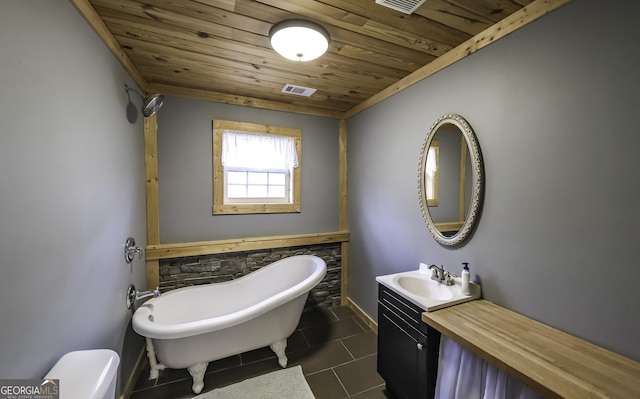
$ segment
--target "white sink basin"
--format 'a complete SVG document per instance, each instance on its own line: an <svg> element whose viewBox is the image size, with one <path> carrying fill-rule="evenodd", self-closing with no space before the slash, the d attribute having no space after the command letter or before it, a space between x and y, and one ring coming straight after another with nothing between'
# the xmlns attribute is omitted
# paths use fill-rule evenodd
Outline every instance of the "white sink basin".
<svg viewBox="0 0 640 399"><path fill-rule="evenodd" d="M478 284L470 283L470 295L463 295L461 292L461 281L460 277L454 277L454 284L450 286L440 283L431 279L431 271L421 273L418 269L414 271L405 272L375 277L377 281L384 285L428 312L459 304L480 298L481 294L481 288Z"/></svg>
<svg viewBox="0 0 640 399"><path fill-rule="evenodd" d="M416 276L404 276L396 276L392 281L410 293L425 298L437 300L448 300L454 297L452 290L448 287L433 280L421 278Z"/></svg>

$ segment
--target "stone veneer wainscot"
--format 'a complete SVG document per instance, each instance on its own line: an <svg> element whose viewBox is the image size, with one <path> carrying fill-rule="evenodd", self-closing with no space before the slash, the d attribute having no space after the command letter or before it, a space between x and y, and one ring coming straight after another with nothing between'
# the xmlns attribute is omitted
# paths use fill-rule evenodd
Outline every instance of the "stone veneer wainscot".
<svg viewBox="0 0 640 399"><path fill-rule="evenodd" d="M159 265L160 281L160 290L164 292L183 287L227 281L244 276L267 265L284 258L296 255L315 255L323 259L327 265L327 273L323 280L310 292L306 306L317 306L328 307L340 305L341 291L341 245L336 243L253 251L237 252L167 259L161 260Z"/></svg>

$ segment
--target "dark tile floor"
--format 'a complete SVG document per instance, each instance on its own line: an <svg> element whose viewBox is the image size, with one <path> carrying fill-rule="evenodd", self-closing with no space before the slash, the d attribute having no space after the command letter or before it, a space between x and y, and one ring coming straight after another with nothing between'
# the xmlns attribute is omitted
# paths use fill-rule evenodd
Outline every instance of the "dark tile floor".
<svg viewBox="0 0 640 399"><path fill-rule="evenodd" d="M376 371L377 349L377 335L346 305L327 309L309 309L303 313L299 326L289 339L286 352L289 360L288 366L301 365L308 383L317 399L339 399L343 398L366 399L385 399L393 397L385 390L384 382ZM276 358L272 351L267 347L216 361L210 363L205 376L205 386L202 393L217 388L280 369ZM186 370L163 370L157 380L148 380L149 369L147 364L130 398L135 399L184 399L196 396L191 390L192 379Z"/></svg>

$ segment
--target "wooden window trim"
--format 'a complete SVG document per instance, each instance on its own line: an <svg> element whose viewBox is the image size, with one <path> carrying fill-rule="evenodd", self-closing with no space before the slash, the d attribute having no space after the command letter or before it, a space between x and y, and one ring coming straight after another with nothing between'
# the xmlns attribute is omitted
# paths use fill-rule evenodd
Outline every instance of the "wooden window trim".
<svg viewBox="0 0 640 399"><path fill-rule="evenodd" d="M299 213L301 208L300 203L300 180L302 163L301 150L301 129L290 128L222 120L213 120L213 215L226 214L284 213ZM222 154L222 135L224 130L230 130L272 135L282 135L294 138L298 159L298 167L293 169L292 179L293 185L293 198L290 204L224 204L224 169L221 162Z"/></svg>

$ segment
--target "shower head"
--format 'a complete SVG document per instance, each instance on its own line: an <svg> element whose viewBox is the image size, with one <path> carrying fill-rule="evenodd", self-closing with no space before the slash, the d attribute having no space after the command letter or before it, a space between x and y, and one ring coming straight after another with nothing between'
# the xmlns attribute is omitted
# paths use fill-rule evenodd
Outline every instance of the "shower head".
<svg viewBox="0 0 640 399"><path fill-rule="evenodd" d="M160 109L163 104L164 96L160 94L155 94L152 96L143 98L142 112L145 118L153 115Z"/></svg>
<svg viewBox="0 0 640 399"><path fill-rule="evenodd" d="M130 91L134 92L140 96L143 102L142 107L142 113L144 117L148 117L153 115L160 109L163 104L164 96L160 94L155 94L150 97L145 97L140 94L137 90L130 88L125 84L125 90L128 95Z"/></svg>

